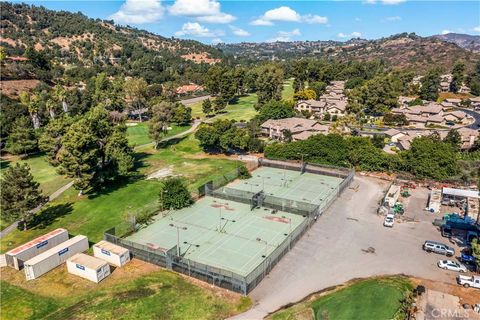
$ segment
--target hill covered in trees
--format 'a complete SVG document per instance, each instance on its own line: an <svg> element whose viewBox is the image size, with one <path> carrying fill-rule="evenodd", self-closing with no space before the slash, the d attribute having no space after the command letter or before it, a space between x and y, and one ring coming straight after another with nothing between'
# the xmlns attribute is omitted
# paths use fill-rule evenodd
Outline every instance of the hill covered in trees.
<svg viewBox="0 0 480 320"><path fill-rule="evenodd" d="M449 71L456 61L461 59L465 62L468 70L472 70L476 60L480 55L462 48L455 44L431 37L421 37L413 33L403 33L375 40L353 39L346 42L332 41L304 41L286 42L252 43L220 44L216 46L227 54L246 59L268 60L273 59L294 59L302 57L329 58L334 58L341 61L357 60L361 61L381 59L390 67L409 68L423 74L432 64Z"/></svg>
<svg viewBox="0 0 480 320"><path fill-rule="evenodd" d="M115 25L112 21L96 19L91 19L81 13L74 13L63 11L53 11L42 7L1 2L1 31L0 44L3 48L5 56L26 56L31 60L42 60L35 57L41 55L45 63L39 61L40 69L50 69L54 66L61 67L68 69L72 67L92 67L101 68L111 75L123 72L127 75L135 76L140 74L147 79L157 82L172 80L180 77L191 68L195 71L200 70L201 62L209 63L219 61L222 57L222 53L214 48L196 41L167 38L142 30L127 26L123 27ZM6 69L2 72L2 79L34 78L39 75L33 70L24 70L18 73L18 68ZM150 70L146 70L145 66L149 66Z"/></svg>

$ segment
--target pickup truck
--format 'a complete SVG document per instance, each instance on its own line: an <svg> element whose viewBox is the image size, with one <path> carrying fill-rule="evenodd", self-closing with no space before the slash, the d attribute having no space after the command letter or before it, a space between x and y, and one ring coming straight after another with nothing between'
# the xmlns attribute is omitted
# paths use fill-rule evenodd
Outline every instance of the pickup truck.
<svg viewBox="0 0 480 320"><path fill-rule="evenodd" d="M479 288L480 290L480 276L466 276L461 275L457 276L457 282L458 284L463 286L466 288L472 287L475 288Z"/></svg>

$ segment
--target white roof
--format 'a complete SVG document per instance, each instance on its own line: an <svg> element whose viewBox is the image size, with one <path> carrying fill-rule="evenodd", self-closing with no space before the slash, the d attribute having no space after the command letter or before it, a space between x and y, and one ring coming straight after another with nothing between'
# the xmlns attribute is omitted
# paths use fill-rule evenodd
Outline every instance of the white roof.
<svg viewBox="0 0 480 320"><path fill-rule="evenodd" d="M95 244L94 243L94 247L98 247L98 248L106 250L118 255L121 255L125 253L129 252L129 250L120 246L114 244L106 241L104 240L103 240L99 242Z"/></svg>
<svg viewBox="0 0 480 320"><path fill-rule="evenodd" d="M479 191L475 190L466 190L462 189L448 188L444 187L442 190L442 193L445 194L453 196L465 197L474 198L480 199L480 196Z"/></svg>

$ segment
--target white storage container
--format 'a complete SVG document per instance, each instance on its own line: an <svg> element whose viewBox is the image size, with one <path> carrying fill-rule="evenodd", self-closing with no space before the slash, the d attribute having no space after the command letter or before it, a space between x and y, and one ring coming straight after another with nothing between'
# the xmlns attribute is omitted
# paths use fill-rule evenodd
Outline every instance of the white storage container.
<svg viewBox="0 0 480 320"><path fill-rule="evenodd" d="M124 265L130 261L130 253L128 249L119 246L103 240L93 246L94 256L102 259L115 266L120 267Z"/></svg>
<svg viewBox="0 0 480 320"><path fill-rule="evenodd" d="M5 254L7 265L16 269L19 270L23 267L24 262L46 251L63 242L68 240L69 236L67 230L60 228L48 233L9 251Z"/></svg>
<svg viewBox="0 0 480 320"><path fill-rule="evenodd" d="M32 280L37 278L63 263L69 258L78 253L88 250L88 238L82 235L79 235L56 246L29 260L24 263L25 274L27 280Z"/></svg>
<svg viewBox="0 0 480 320"><path fill-rule="evenodd" d="M105 278L110 275L110 268L109 264L105 261L99 258L93 257L82 253L78 253L68 259L66 263L68 272L94 282L97 283Z"/></svg>

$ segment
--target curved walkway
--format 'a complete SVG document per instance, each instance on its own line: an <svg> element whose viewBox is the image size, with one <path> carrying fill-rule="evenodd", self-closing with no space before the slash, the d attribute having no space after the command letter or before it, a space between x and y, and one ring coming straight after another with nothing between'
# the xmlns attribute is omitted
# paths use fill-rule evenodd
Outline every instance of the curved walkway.
<svg viewBox="0 0 480 320"><path fill-rule="evenodd" d="M184 131L172 136L164 138L159 142L164 142L179 138L180 138L189 134L195 131L197 128L197 127L203 122L199 120L195 120L192 125L188 130ZM154 144L154 142L149 142L151 143L144 144L137 146L134 147L134 150L140 148Z"/></svg>

